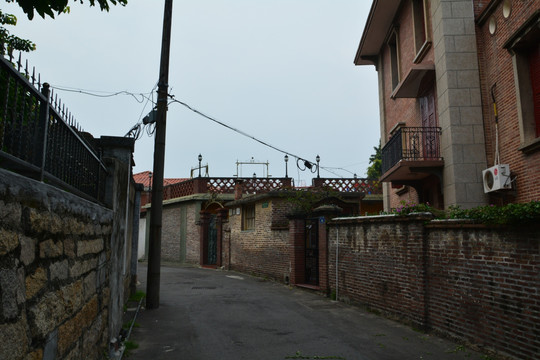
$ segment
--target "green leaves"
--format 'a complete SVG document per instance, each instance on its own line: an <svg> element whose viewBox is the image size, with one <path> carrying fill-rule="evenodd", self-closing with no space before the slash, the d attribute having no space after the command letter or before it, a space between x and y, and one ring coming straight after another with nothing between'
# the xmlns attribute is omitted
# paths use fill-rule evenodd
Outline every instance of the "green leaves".
<svg viewBox="0 0 540 360"><path fill-rule="evenodd" d="M20 38L16 36L11 34L3 25L10 25L15 26L17 23L17 19L15 15L2 13L0 9L0 43L5 44L8 48L8 50L17 50L27 52L32 51L36 49L36 45L32 41Z"/></svg>
<svg viewBox="0 0 540 360"><path fill-rule="evenodd" d="M373 179L377 180L381 177L382 173L381 166L382 168L382 154L380 142L379 143L378 147L372 147L375 151L375 153L370 156L369 161L371 165L367 168L367 172L366 172L368 180L369 179Z"/></svg>
<svg viewBox="0 0 540 360"><path fill-rule="evenodd" d="M25 0L6 0L8 3L17 2L31 21L33 19L36 11L42 18L49 17L54 18L56 14L60 14L64 12L69 12L68 0L49 0L45 1ZM115 5L120 5L124 6L127 4L127 0L89 0L90 7L91 6L99 5L101 10L109 11L110 7L110 4ZM75 2L84 3L84 0L75 0Z"/></svg>
<svg viewBox="0 0 540 360"><path fill-rule="evenodd" d="M518 225L529 224L540 221L540 201L534 201L527 203L514 203L503 206L488 205L469 209L461 209L460 206L451 206L445 211L436 209L430 206L429 203L423 204L418 204L408 201L401 201L400 206L392 209L389 213L399 215L405 215L418 212L430 212L438 219L459 219L472 220L479 223L494 225Z"/></svg>
<svg viewBox="0 0 540 360"><path fill-rule="evenodd" d="M458 206L450 207L448 216L452 219L469 219L488 224L513 225L532 223L540 220L540 201L534 201L527 203L514 203L503 206L497 206L493 205L485 206L469 209L462 209Z"/></svg>

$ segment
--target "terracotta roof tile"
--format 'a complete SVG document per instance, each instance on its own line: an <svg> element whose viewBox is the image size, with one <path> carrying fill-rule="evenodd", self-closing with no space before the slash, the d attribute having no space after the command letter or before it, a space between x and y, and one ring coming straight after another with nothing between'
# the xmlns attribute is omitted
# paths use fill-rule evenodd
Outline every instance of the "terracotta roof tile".
<svg viewBox="0 0 540 360"><path fill-rule="evenodd" d="M147 188L149 187L151 178L150 175L152 172L148 171L144 171L144 172L133 174L133 178L136 183L143 184L144 187ZM170 185L182 182L189 180L188 178L165 178L163 182L164 186Z"/></svg>

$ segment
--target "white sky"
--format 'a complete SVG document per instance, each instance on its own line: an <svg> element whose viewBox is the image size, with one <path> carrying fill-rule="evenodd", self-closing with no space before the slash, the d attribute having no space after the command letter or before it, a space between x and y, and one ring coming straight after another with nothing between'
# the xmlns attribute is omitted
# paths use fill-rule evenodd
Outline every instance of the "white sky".
<svg viewBox="0 0 540 360"><path fill-rule="evenodd" d="M339 176L352 177L353 172L364 178L369 157L380 138L376 71L373 66L355 67L353 61L371 3L367 0L175 0L173 8L169 93L198 110L290 153L314 162L317 154L321 156L321 177L337 177L322 167L339 168L334 170ZM130 0L126 7L113 6L108 14L85 4L71 3L71 13L43 20L38 15L30 22L16 5L3 3L1 9L18 17L18 26L8 28L13 33L36 42L38 50L23 57L41 73L41 79L55 86L107 92L125 91L148 94L158 81L164 1ZM191 167L198 166L197 156L200 152L213 177L228 177L236 174L236 161L249 161L252 157L257 161L270 163L270 176L281 177L285 175L284 155L202 117L177 104L171 104L168 111L165 168L165 177L189 177ZM56 92L83 128L97 137L104 135L123 136L151 110L151 105L125 95L103 98L62 91ZM134 172L152 171L154 139L145 134L136 143ZM299 172L292 157L288 166L290 176L310 183L315 173ZM263 175L263 166L241 167L241 176Z"/></svg>

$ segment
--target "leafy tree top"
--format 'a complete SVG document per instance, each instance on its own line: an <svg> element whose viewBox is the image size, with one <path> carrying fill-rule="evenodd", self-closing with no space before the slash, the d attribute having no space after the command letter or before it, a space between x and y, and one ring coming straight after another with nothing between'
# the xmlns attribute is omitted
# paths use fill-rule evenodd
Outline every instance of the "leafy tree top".
<svg viewBox="0 0 540 360"><path fill-rule="evenodd" d="M34 17L34 13L37 12L43 19L47 16L54 18L55 14L59 14L64 12L69 11L68 0L38 0L40 1L32 0L5 0L9 3L17 3L28 17L31 21ZM127 4L127 0L88 0L90 6L100 5L101 10L109 11L110 5L120 5L124 6ZM83 0L74 0L75 3L84 3Z"/></svg>

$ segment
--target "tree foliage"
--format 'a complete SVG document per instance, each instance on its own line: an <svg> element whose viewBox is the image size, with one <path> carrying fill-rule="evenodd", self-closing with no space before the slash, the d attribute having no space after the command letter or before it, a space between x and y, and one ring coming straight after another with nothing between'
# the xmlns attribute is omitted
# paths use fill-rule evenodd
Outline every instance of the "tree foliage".
<svg viewBox="0 0 540 360"><path fill-rule="evenodd" d="M375 153L371 155L369 159L369 163L371 164L367 169L367 177L368 179L377 180L381 177L382 173L382 158L381 145L379 141L379 145L376 147L372 147L375 151Z"/></svg>
<svg viewBox="0 0 540 360"><path fill-rule="evenodd" d="M32 41L20 38L14 35L10 34L9 30L5 28L5 25L10 25L15 26L17 23L17 19L15 15L9 14L4 14L0 9L0 42L7 45L9 49L22 51L27 52L35 50L35 45Z"/></svg>
<svg viewBox="0 0 540 360"><path fill-rule="evenodd" d="M69 0L5 0L9 3L17 3L28 17L31 21L36 11L43 19L48 16L52 18L57 14L69 12L70 9L68 4ZM4 44L10 50L17 50L27 52L35 50L36 46L32 41L20 38L12 34L6 29L5 25L17 25L17 19L15 15L11 14L5 14L0 9L0 44ZM128 0L88 0L90 6L94 6L99 5L101 10L109 11L111 5L120 5L125 6ZM83 0L72 0L75 2L83 3Z"/></svg>
<svg viewBox="0 0 540 360"><path fill-rule="evenodd" d="M68 4L69 0L5 0L9 3L16 2L23 10L30 20L32 20L36 11L42 18L48 17L54 18L55 14L60 14L69 10ZM124 6L127 4L127 0L88 0L90 6L94 6L99 5L101 10L109 11L111 5L120 5ZM84 3L84 0L74 0L75 3Z"/></svg>

